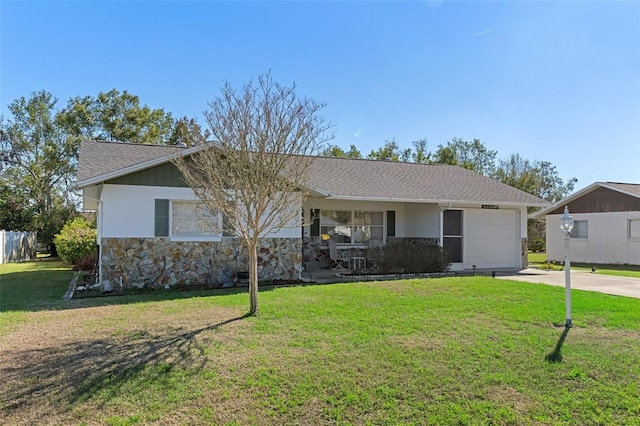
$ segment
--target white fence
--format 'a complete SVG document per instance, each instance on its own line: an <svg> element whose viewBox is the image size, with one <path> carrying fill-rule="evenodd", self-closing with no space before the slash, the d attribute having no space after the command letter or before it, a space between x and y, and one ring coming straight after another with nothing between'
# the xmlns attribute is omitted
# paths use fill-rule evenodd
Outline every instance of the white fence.
<svg viewBox="0 0 640 426"><path fill-rule="evenodd" d="M0 264L5 263L18 262L36 259L37 234L34 232L21 232L0 230Z"/></svg>

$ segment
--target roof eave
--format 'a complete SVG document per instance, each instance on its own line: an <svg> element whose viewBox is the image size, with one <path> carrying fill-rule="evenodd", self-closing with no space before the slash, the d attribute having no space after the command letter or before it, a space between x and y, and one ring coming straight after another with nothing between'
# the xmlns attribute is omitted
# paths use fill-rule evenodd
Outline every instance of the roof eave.
<svg viewBox="0 0 640 426"><path fill-rule="evenodd" d="M627 195L636 198L640 198L640 195L635 193L618 188L614 186L611 186L608 182L606 182L600 183L600 187L601 186L611 190Z"/></svg>
<svg viewBox="0 0 640 426"><path fill-rule="evenodd" d="M486 205L526 207L544 207L548 206L548 203L535 203L515 202L488 200L482 201L458 199L429 199L407 198L383 197L371 197L357 196L339 195L327 194L326 199L353 201L391 202L414 203L443 204L465 204Z"/></svg>
<svg viewBox="0 0 640 426"><path fill-rule="evenodd" d="M603 182L596 182L592 184L544 208L528 216L532 219L538 219L543 217L547 215L549 211L555 210L555 209L564 204L568 204L578 198L592 191L598 187L603 186Z"/></svg>

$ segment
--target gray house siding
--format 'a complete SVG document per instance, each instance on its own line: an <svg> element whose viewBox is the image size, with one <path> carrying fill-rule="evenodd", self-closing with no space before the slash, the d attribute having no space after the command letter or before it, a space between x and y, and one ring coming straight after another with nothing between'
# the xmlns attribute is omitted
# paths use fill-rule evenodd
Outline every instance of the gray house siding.
<svg viewBox="0 0 640 426"><path fill-rule="evenodd" d="M186 187L188 186L183 180L179 171L175 165L169 162L148 169L142 170L107 181L105 183L110 184L133 185L155 186L174 187Z"/></svg>

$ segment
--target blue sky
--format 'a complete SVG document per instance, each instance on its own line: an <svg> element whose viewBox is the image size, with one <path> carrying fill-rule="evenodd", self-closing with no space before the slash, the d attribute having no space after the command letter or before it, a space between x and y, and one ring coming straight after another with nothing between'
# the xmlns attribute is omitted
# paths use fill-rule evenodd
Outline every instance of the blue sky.
<svg viewBox="0 0 640 426"><path fill-rule="evenodd" d="M175 117L195 117L204 126L203 112L227 78L237 87L270 69L275 81L298 84L298 93L327 103L322 115L337 126L334 143L345 148L354 143L364 154L394 137L406 148L416 139L426 138L431 151L455 137L480 140L503 159L516 152L528 159L552 161L563 179L578 177L577 190L596 181L640 182L640 1L529 1L444 1L400 2L149 2L145 1L93 2L27 2L5 1L0 2L0 111L6 115L8 102L44 88L58 97L62 106L69 97L91 95L114 88L137 94L145 105L170 111Z"/></svg>

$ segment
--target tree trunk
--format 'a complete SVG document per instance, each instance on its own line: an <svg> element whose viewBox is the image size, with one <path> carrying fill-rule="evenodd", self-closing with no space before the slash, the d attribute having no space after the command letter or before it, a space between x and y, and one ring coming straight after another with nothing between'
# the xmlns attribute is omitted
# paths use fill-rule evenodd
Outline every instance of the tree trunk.
<svg viewBox="0 0 640 426"><path fill-rule="evenodd" d="M258 276L257 253L257 242L251 241L248 248L249 254L249 285L250 305L250 309L249 314L253 315L257 313L258 309Z"/></svg>

